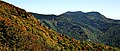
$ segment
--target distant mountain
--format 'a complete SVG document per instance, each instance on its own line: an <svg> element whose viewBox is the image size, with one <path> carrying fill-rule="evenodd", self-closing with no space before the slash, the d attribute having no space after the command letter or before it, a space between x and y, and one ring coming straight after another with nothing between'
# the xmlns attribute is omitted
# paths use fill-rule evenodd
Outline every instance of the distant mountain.
<svg viewBox="0 0 120 51"><path fill-rule="evenodd" d="M43 14L32 13L32 12L29 13L33 14L38 19L52 20L55 19L57 16L56 15L43 15ZM35 14L35 15L34 14Z"/></svg>
<svg viewBox="0 0 120 51"><path fill-rule="evenodd" d="M63 34L60 34L52 30L46 26L39 22L43 22L40 20L38 21L34 16L27 12L23 9L17 7L3 1L0 1L0 51L88 51L86 50L91 51L106 51L111 50L115 51L120 50L119 48L116 48L104 45L92 43L93 42L85 42L79 41L75 39L70 37ZM49 20L48 18L47 20Z"/></svg>
<svg viewBox="0 0 120 51"><path fill-rule="evenodd" d="M85 13L81 11L73 12L67 11L69 12L66 12L62 14L57 16L53 15L50 16L46 15L41 17L42 14L37 14L37 15L36 17L36 13L30 13L34 15L38 20L42 20L40 22L44 23L44 24L50 28L51 28L56 31L60 33L65 34L78 40L85 41L89 41L97 43L103 43L109 45L118 47L119 46L120 46L120 45L118 45L120 43L118 42L120 41L116 42L115 41L120 40L119 38L117 39L116 37L115 39L113 38L111 39L108 35L107 38L105 35L109 34L109 35L113 35L110 33L111 34L105 32L110 32L108 31L111 27L118 26L120 25L120 20L115 20L107 18L103 15L98 12L89 12ZM115 40L111 42L106 41L108 40L108 39L113 40ZM117 45L111 45L112 43L116 43ZM48 20L48 17L51 18L53 18ZM118 32L116 36L120 35L119 34ZM105 36L106 38L102 38ZM41 18L44 17L44 19ZM118 28L120 28L119 26Z"/></svg>

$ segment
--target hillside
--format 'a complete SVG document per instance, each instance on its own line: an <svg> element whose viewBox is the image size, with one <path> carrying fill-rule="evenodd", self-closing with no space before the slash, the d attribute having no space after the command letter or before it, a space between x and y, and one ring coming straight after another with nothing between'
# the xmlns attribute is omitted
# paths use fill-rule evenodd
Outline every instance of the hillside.
<svg viewBox="0 0 120 51"><path fill-rule="evenodd" d="M104 33L102 38L104 38L103 41L105 43L108 45L116 47L120 47L120 40L119 35L120 37L120 26L112 26L114 27L110 27L105 33L105 35Z"/></svg>
<svg viewBox="0 0 120 51"><path fill-rule="evenodd" d="M89 41L97 43L107 44L108 45L113 46L119 47L120 45L117 44L120 44L118 43L120 42L115 42L119 40L120 40L119 38L110 38L108 35L106 38L106 34L107 36L108 34L113 36L114 37L112 34L113 33L105 33L107 32L111 32L109 31L108 31L111 27L118 26L120 25L120 20L115 20L107 18L103 15L98 12L89 12L85 13L81 11L73 12L69 12L71 11L67 12L66 12L62 14L55 17L55 15L53 16L54 15L49 16L49 15L44 16L42 14L37 14L36 16L36 13L30 13L33 14L38 20L42 20L40 22L44 23L45 25L54 30L60 33L65 34L78 40L83 41ZM111 40L115 40L111 42L110 41L109 43L107 39ZM115 32L117 34L114 36L119 36L119 33ZM115 44L117 45L114 45L110 45L114 43ZM53 18L51 19L47 20L49 19L47 18ZM43 19L41 18L43 17L45 18ZM120 30L115 30L118 31ZM119 26L118 28L120 28ZM42 17L41 16L42 15Z"/></svg>
<svg viewBox="0 0 120 51"><path fill-rule="evenodd" d="M52 30L46 26L39 22L40 20L39 21L33 16L29 13L22 9L12 5L3 1L0 1L0 51L61 51L59 50L64 51L66 50L69 51L91 50L95 51L99 50L100 51L105 50L109 51L107 50L120 50L120 49L111 47L109 46L98 44L97 44L90 42L81 42L77 40L73 39L75 38L69 38L71 37L61 34L60 34Z"/></svg>

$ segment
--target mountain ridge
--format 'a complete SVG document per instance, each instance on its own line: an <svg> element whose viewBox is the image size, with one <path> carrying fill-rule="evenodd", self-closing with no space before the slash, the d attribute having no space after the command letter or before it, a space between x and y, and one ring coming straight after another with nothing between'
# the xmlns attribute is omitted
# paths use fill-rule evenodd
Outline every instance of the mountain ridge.
<svg viewBox="0 0 120 51"><path fill-rule="evenodd" d="M58 15L54 14L39 14L42 15L52 15L59 16L66 13L74 13L77 12L75 13L80 12L86 14L90 13L94 13L102 15L104 15L99 12L95 11L86 12L78 11L67 11L63 13ZM116 19L110 18L103 16L106 18L110 20L112 20L119 21L120 19ZM38 14L40 13L30 12L28 13Z"/></svg>
<svg viewBox="0 0 120 51"><path fill-rule="evenodd" d="M39 18L41 18L40 21L41 19L43 23L50 28L51 28L56 31L60 33L65 34L69 36L77 39L78 40L83 40L81 41L88 40L86 41L91 40L93 42L95 42L100 43L104 40L100 38L105 35L102 34L106 33L106 32L110 27L120 25L120 20L115 20L107 18L103 15L98 12L89 12L85 13L81 11L71 12L69 11L64 13L60 15L59 15L53 19L50 20L42 19L39 15L37 16L36 17L34 13L32 13L39 21ZM52 16L47 16L50 17Z"/></svg>

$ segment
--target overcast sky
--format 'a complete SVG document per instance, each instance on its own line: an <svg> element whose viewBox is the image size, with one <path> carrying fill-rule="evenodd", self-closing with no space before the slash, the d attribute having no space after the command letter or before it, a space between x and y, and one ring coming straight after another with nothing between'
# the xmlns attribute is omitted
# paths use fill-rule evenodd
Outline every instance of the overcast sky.
<svg viewBox="0 0 120 51"><path fill-rule="evenodd" d="M120 0L3 0L10 3L14 5L24 9L29 12L33 12L43 14L54 14L58 15L68 11L81 11L86 12L95 11L99 12L109 18L115 19L119 19L120 21Z"/></svg>

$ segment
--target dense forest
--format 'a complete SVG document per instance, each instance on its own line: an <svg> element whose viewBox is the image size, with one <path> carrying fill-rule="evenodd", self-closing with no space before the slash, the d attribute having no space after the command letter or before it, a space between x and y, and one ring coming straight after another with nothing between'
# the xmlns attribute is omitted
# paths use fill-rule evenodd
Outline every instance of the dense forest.
<svg viewBox="0 0 120 51"><path fill-rule="evenodd" d="M108 46L103 44L99 44L87 41L83 41L77 40L74 38L70 37L67 35L58 33L45 25L46 24L43 24L41 20L38 21L35 17L28 12L25 11L25 10L8 3L4 2L5 1L0 1L0 51L88 51L86 50L91 51L91 50L96 51L108 51L110 50L115 51L120 50L119 48Z"/></svg>
<svg viewBox="0 0 120 51"><path fill-rule="evenodd" d="M116 47L119 47L120 49L120 43L119 45L120 41L119 42L120 38L119 40L120 29L119 31L120 25L120 20L115 20L107 18L103 15L98 12L89 12L85 13L81 11L73 12L69 12L71 11L67 12L66 12L60 15L46 15L34 13L30 13L34 16L39 20L42 20L39 22L41 22L45 25L54 30L58 32L69 36L78 40L83 41L90 41L96 43L104 44Z"/></svg>

